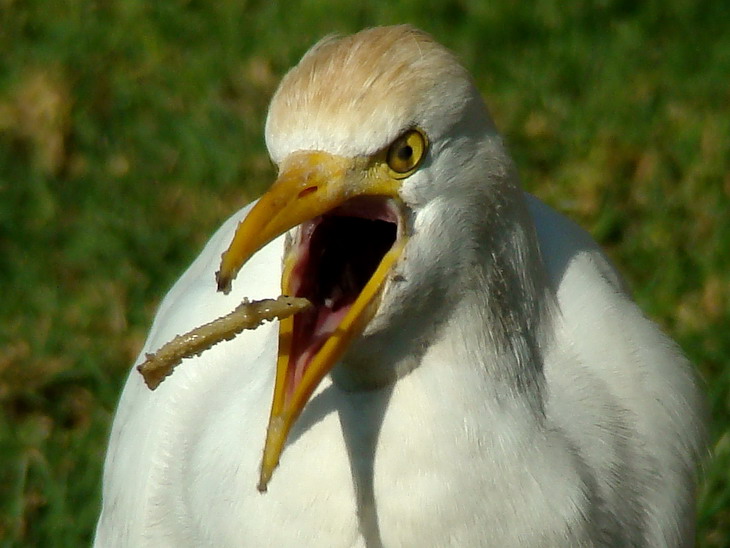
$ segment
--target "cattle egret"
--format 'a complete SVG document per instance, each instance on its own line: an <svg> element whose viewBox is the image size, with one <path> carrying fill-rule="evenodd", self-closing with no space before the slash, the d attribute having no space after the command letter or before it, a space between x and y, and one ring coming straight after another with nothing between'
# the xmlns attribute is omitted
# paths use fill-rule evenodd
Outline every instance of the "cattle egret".
<svg viewBox="0 0 730 548"><path fill-rule="evenodd" d="M95 545L169 547L306 546L496 546L687 546L692 544L697 466L704 451L703 404L690 366L678 349L631 301L618 274L586 232L520 189L513 163L470 76L450 52L427 35L406 25L365 30L350 37L322 39L283 79L270 105L265 132L267 147L280 175L263 198L229 218L163 300L140 359L180 334L228 313L244 300L290 295L307 298L314 306L290 318L245 332L185 361L153 392L134 368L126 384L114 422L104 475L103 504Z"/></svg>

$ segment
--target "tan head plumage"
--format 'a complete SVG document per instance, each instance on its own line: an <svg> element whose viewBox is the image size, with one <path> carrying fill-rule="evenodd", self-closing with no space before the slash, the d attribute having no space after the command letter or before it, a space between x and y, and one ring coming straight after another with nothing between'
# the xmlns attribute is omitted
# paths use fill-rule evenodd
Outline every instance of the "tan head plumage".
<svg viewBox="0 0 730 548"><path fill-rule="evenodd" d="M266 130L267 142L274 161L280 161L282 156L295 150L316 148L348 156L373 153L396 137L398 132L417 123L426 111L449 104L443 97L471 94L473 89L470 77L453 54L425 33L407 25L372 28L347 37L328 37L317 43L283 79L271 103Z"/></svg>

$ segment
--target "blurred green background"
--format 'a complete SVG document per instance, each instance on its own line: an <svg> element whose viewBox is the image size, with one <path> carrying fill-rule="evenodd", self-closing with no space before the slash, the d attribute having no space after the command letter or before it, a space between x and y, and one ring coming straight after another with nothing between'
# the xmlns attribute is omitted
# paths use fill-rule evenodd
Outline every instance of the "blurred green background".
<svg viewBox="0 0 730 548"><path fill-rule="evenodd" d="M262 129L267 103L280 77L312 43L329 32L349 33L371 25L412 22L455 50L474 75L516 158L525 187L591 230L625 274L642 308L681 344L705 380L711 408L713 461L706 472L699 514L699 546L730 546L730 333L730 7L725 0L469 1L402 0L390 3L358 0L282 1L0 0L0 542L2 546L81 546L90 542L99 505L102 461L112 414L128 368L139 350L161 297L223 220L262 191L274 175L263 144Z"/></svg>

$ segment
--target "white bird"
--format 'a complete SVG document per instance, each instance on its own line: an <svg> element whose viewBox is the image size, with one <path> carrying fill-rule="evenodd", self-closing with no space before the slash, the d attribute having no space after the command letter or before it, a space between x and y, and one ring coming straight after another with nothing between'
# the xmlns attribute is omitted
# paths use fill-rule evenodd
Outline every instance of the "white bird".
<svg viewBox="0 0 730 548"><path fill-rule="evenodd" d="M266 124L266 144L280 174L268 194L228 219L163 300L141 357L182 333L229 312L244 299L293 294L311 299L314 310L244 333L186 361L153 393L133 369L118 405L105 467L102 509L95 546L173 547L202 546L455 546L689 546L693 544L696 473L704 447L703 404L691 367L677 348L631 301L618 274L585 231L520 189L514 166L468 73L448 50L412 27L397 25L321 41L285 76L272 101Z"/></svg>

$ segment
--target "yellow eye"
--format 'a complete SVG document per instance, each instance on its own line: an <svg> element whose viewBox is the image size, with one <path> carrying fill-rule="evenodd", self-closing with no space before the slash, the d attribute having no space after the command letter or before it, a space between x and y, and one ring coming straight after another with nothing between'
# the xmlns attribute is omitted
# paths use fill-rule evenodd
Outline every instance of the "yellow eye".
<svg viewBox="0 0 730 548"><path fill-rule="evenodd" d="M425 155L427 144L426 137L419 131L414 129L408 131L396 139L390 146L387 152L386 161L391 171L391 175L396 178L404 178L412 174L419 165Z"/></svg>

